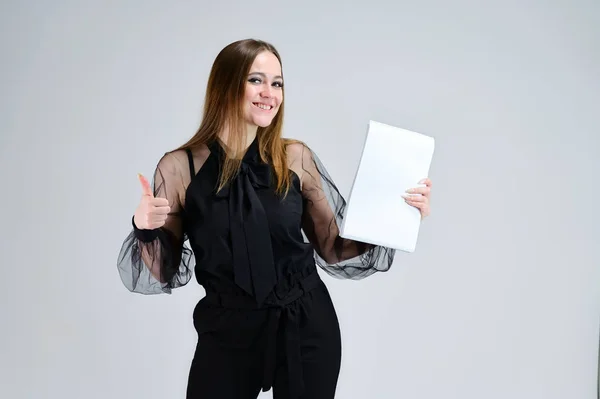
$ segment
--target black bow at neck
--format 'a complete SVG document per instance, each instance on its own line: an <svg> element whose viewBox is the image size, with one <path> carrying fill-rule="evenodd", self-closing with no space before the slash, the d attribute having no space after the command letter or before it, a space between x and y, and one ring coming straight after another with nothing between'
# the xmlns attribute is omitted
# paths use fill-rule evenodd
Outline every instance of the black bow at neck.
<svg viewBox="0 0 600 399"><path fill-rule="evenodd" d="M231 181L215 194L219 198L228 198L230 229L235 283L249 294L255 297L258 305L262 304L272 290L277 281L277 277L273 258L270 231L265 211L256 191L271 187L272 177L272 169L270 165L261 161L258 149L258 139L255 138L244 154L239 172L235 176ZM217 140L208 145L211 153L217 154L220 167L225 154L222 146Z"/></svg>

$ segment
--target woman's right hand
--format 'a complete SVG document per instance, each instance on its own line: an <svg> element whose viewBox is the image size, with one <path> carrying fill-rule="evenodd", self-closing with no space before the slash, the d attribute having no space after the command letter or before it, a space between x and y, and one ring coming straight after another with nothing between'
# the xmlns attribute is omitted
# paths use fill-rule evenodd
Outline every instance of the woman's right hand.
<svg viewBox="0 0 600 399"><path fill-rule="evenodd" d="M164 198L155 198L150 185L146 178L142 174L137 174L142 186L142 197L134 215L134 222L137 228L140 229L152 230L161 227L165 224L168 214L170 211L169 201Z"/></svg>

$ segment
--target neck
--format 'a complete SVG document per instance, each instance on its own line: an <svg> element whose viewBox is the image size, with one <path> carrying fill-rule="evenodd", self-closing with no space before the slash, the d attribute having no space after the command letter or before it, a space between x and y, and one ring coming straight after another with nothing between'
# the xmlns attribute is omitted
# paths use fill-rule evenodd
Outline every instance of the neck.
<svg viewBox="0 0 600 399"><path fill-rule="evenodd" d="M244 151L249 147L256 137L258 128L256 125L247 124L245 143L242 146ZM229 141L228 139L229 135L229 131L226 127L218 136L218 137L222 143L229 147Z"/></svg>
<svg viewBox="0 0 600 399"><path fill-rule="evenodd" d="M247 125L246 142L246 147L250 145L253 142L257 135L258 126L249 124Z"/></svg>

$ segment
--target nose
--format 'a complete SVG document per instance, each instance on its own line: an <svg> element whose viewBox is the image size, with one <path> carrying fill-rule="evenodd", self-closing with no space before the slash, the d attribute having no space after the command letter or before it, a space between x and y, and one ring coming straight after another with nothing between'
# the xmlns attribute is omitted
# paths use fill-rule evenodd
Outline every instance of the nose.
<svg viewBox="0 0 600 399"><path fill-rule="evenodd" d="M261 97L268 98L272 97L272 87L268 84L264 86L260 93Z"/></svg>

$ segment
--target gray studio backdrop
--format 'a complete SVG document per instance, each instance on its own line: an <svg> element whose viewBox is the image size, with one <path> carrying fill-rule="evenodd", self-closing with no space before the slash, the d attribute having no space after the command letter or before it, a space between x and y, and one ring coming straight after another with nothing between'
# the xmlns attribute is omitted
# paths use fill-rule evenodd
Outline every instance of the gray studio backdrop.
<svg viewBox="0 0 600 399"><path fill-rule="evenodd" d="M400 253L391 271L359 282L326 279L341 319L344 349L338 398L575 399L594 399L596 390L600 291L598 205L600 78L600 4L596 1L497 1L493 2L375 1L348 4L238 2L60 1L3 1L1 8L0 208L2 212L0 246L3 287L1 291L0 384L3 399L183 398L195 340L191 311L204 292L194 281L170 296L145 297L125 291L114 264L141 192L135 173L150 175L161 154L188 139L197 127L209 68L218 51L231 41L252 36L273 42L282 52L287 87L285 135L304 140L317 151L344 194L348 194L357 166L369 118L434 136L432 216L424 222L415 254Z"/></svg>

